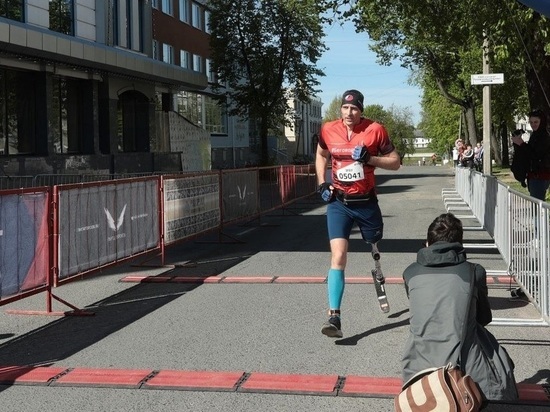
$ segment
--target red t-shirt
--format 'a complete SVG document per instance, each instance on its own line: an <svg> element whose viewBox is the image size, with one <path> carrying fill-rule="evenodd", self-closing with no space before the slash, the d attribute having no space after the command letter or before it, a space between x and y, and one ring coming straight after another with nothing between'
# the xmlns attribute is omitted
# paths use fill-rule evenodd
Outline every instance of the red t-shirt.
<svg viewBox="0 0 550 412"><path fill-rule="evenodd" d="M324 123L321 129L319 140L319 145L322 149L330 151L332 168L332 186L350 195L358 195L367 194L375 188L374 167L355 161L351 157L354 148L359 145L366 146L371 156L384 155L391 153L395 149L388 136L386 129L380 124L368 119L362 118L359 124L355 125L350 139L348 141L348 130L341 120Z"/></svg>

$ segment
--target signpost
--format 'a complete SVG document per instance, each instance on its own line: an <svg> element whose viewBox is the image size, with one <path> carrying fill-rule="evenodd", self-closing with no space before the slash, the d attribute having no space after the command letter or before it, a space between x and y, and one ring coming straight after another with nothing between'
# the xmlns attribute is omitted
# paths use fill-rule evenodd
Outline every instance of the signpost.
<svg viewBox="0 0 550 412"><path fill-rule="evenodd" d="M471 75L471 85L481 85L500 84L504 84L504 73L491 73L489 74L477 74Z"/></svg>
<svg viewBox="0 0 550 412"><path fill-rule="evenodd" d="M479 74L471 75L471 85L483 85L483 144L484 148L483 161L483 174L487 175L491 175L492 161L491 150L492 146L491 137L491 85L504 83L504 73L490 73L489 54L489 43L487 37L484 35L483 54L483 74Z"/></svg>

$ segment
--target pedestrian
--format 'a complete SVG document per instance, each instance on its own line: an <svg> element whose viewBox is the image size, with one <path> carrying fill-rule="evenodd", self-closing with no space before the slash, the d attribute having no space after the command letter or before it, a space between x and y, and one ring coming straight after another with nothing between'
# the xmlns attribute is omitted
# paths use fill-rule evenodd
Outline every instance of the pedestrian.
<svg viewBox="0 0 550 412"><path fill-rule="evenodd" d="M457 149L458 153L458 162L457 166L462 166L463 154L465 150L466 147L463 140L460 138L458 138L455 142L455 148Z"/></svg>
<svg viewBox="0 0 550 412"><path fill-rule="evenodd" d="M476 171L481 172L483 169L483 160L484 148L482 142L478 142L475 147L474 150L474 166L476 170Z"/></svg>
<svg viewBox="0 0 550 412"><path fill-rule="evenodd" d="M487 400L516 400L518 396L514 374L514 365L506 351L485 327L493 320L488 295L485 267L468 262L463 245L463 223L450 212L439 216L428 226L426 247L418 251L416 261L407 267L403 274L405 288L409 301L409 327L410 333L406 343L402 361L404 383L417 373L427 368L444 366L450 363L457 365L477 383Z"/></svg>
<svg viewBox="0 0 550 412"><path fill-rule="evenodd" d="M323 124L320 134L315 163L317 178L322 199L327 202L327 220L328 236L330 241L331 261L328 273L327 286L329 309L329 318L322 328L322 333L330 337L342 337L341 322L341 307L344 291L348 247L352 226L356 223L365 242L375 245L383 236L383 221L375 187L375 168L398 170L400 166L400 157L391 141L385 128L372 120L362 117L364 96L358 90L348 90L343 95L341 107L341 119ZM332 182L326 182L326 172L330 161L332 168Z"/></svg>
<svg viewBox="0 0 550 412"><path fill-rule="evenodd" d="M550 135L548 131L547 115L541 110L535 110L529 113L529 123L533 131L530 136L528 142L524 141L521 136L513 135L512 140L514 144L519 146L519 150L526 149L528 159L529 167L527 174L527 187L531 197L545 201L547 191L550 186Z"/></svg>
<svg viewBox="0 0 550 412"><path fill-rule="evenodd" d="M455 168L458 167L459 159L459 152L457 147L455 145L452 150L452 156Z"/></svg>
<svg viewBox="0 0 550 412"><path fill-rule="evenodd" d="M474 152L471 144L467 144L465 149L462 155L462 163L463 167L466 167L473 168L474 164L473 160L474 158Z"/></svg>
<svg viewBox="0 0 550 412"><path fill-rule="evenodd" d="M527 146L522 144L520 145L513 143L513 155L511 169L515 179L520 183L523 188L527 187L527 176L530 166L530 158ZM523 143L523 139L522 137L525 132L521 129L515 129L511 134L511 138L514 143L514 137L518 137L517 141L521 140Z"/></svg>

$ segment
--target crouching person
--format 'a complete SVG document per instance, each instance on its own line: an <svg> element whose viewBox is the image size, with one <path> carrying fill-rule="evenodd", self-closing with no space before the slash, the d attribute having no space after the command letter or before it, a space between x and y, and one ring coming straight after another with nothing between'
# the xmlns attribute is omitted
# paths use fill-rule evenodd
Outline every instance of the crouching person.
<svg viewBox="0 0 550 412"><path fill-rule="evenodd" d="M405 269L403 276L410 307L410 332L406 345L402 362L404 382L423 369L443 366L449 363L459 364L465 373L469 374L479 386L486 400L517 400L518 396L514 374L514 365L506 351L485 327L493 319L489 303L485 269L481 265L469 263L463 246L463 230L461 221L452 214L448 213L439 216L428 227L426 247L417 252L417 260ZM473 276L473 285L469 282Z"/></svg>

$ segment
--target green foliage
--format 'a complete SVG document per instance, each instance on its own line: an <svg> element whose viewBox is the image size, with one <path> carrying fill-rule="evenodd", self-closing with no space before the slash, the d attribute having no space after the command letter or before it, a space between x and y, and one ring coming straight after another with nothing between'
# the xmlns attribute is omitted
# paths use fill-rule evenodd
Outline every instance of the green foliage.
<svg viewBox="0 0 550 412"><path fill-rule="evenodd" d="M415 137L411 109L392 106L386 110L380 105L367 105L363 112L366 117L375 121L383 125L387 130L391 140L402 159L405 155L414 153L414 141Z"/></svg>
<svg viewBox="0 0 550 412"><path fill-rule="evenodd" d="M377 53L379 64L388 65L398 61L404 66L418 71L417 79L422 86L430 89L423 103L424 128L431 137L437 137L433 144L443 145L452 133L443 129L457 124L458 115L456 110L431 95L434 90L465 114L466 127L463 128L468 139L474 144L478 139L478 132L481 128L480 110L483 87L470 85L470 75L482 73L484 39L488 42L488 54L492 72L504 73L505 84L492 86L492 118L494 124L511 123L514 115L523 114L530 108L539 107L550 113L550 106L544 92L550 89L550 57L546 54L550 47L550 22L544 17L517 2L507 1L466 0L457 2L412 0L335 0L328 3L340 11L344 5L348 9L339 15L353 19L358 31L366 32L373 41L372 50Z"/></svg>
<svg viewBox="0 0 550 412"><path fill-rule="evenodd" d="M459 135L461 110L459 106L453 104L443 97L436 88L426 85L423 89L422 105L423 109L422 120L419 127L423 132L425 137L431 140L429 146L433 152L440 154L450 153L455 141Z"/></svg>
<svg viewBox="0 0 550 412"><path fill-rule="evenodd" d="M282 121L293 116L286 101L290 94L303 102L307 102L318 91L314 88L319 85L318 79L324 73L315 66L324 49L322 23L320 16L323 10L315 0L273 0L269 1L249 0L210 0L210 42L214 72L217 73L220 83L216 90L226 98L229 114L258 120L262 145L262 159L264 163L268 161L267 141L268 129L280 127Z"/></svg>
<svg viewBox="0 0 550 412"><path fill-rule="evenodd" d="M323 118L323 122L332 121L340 118L341 116L341 105L342 101L341 97L337 96L335 96L325 111L324 117Z"/></svg>

